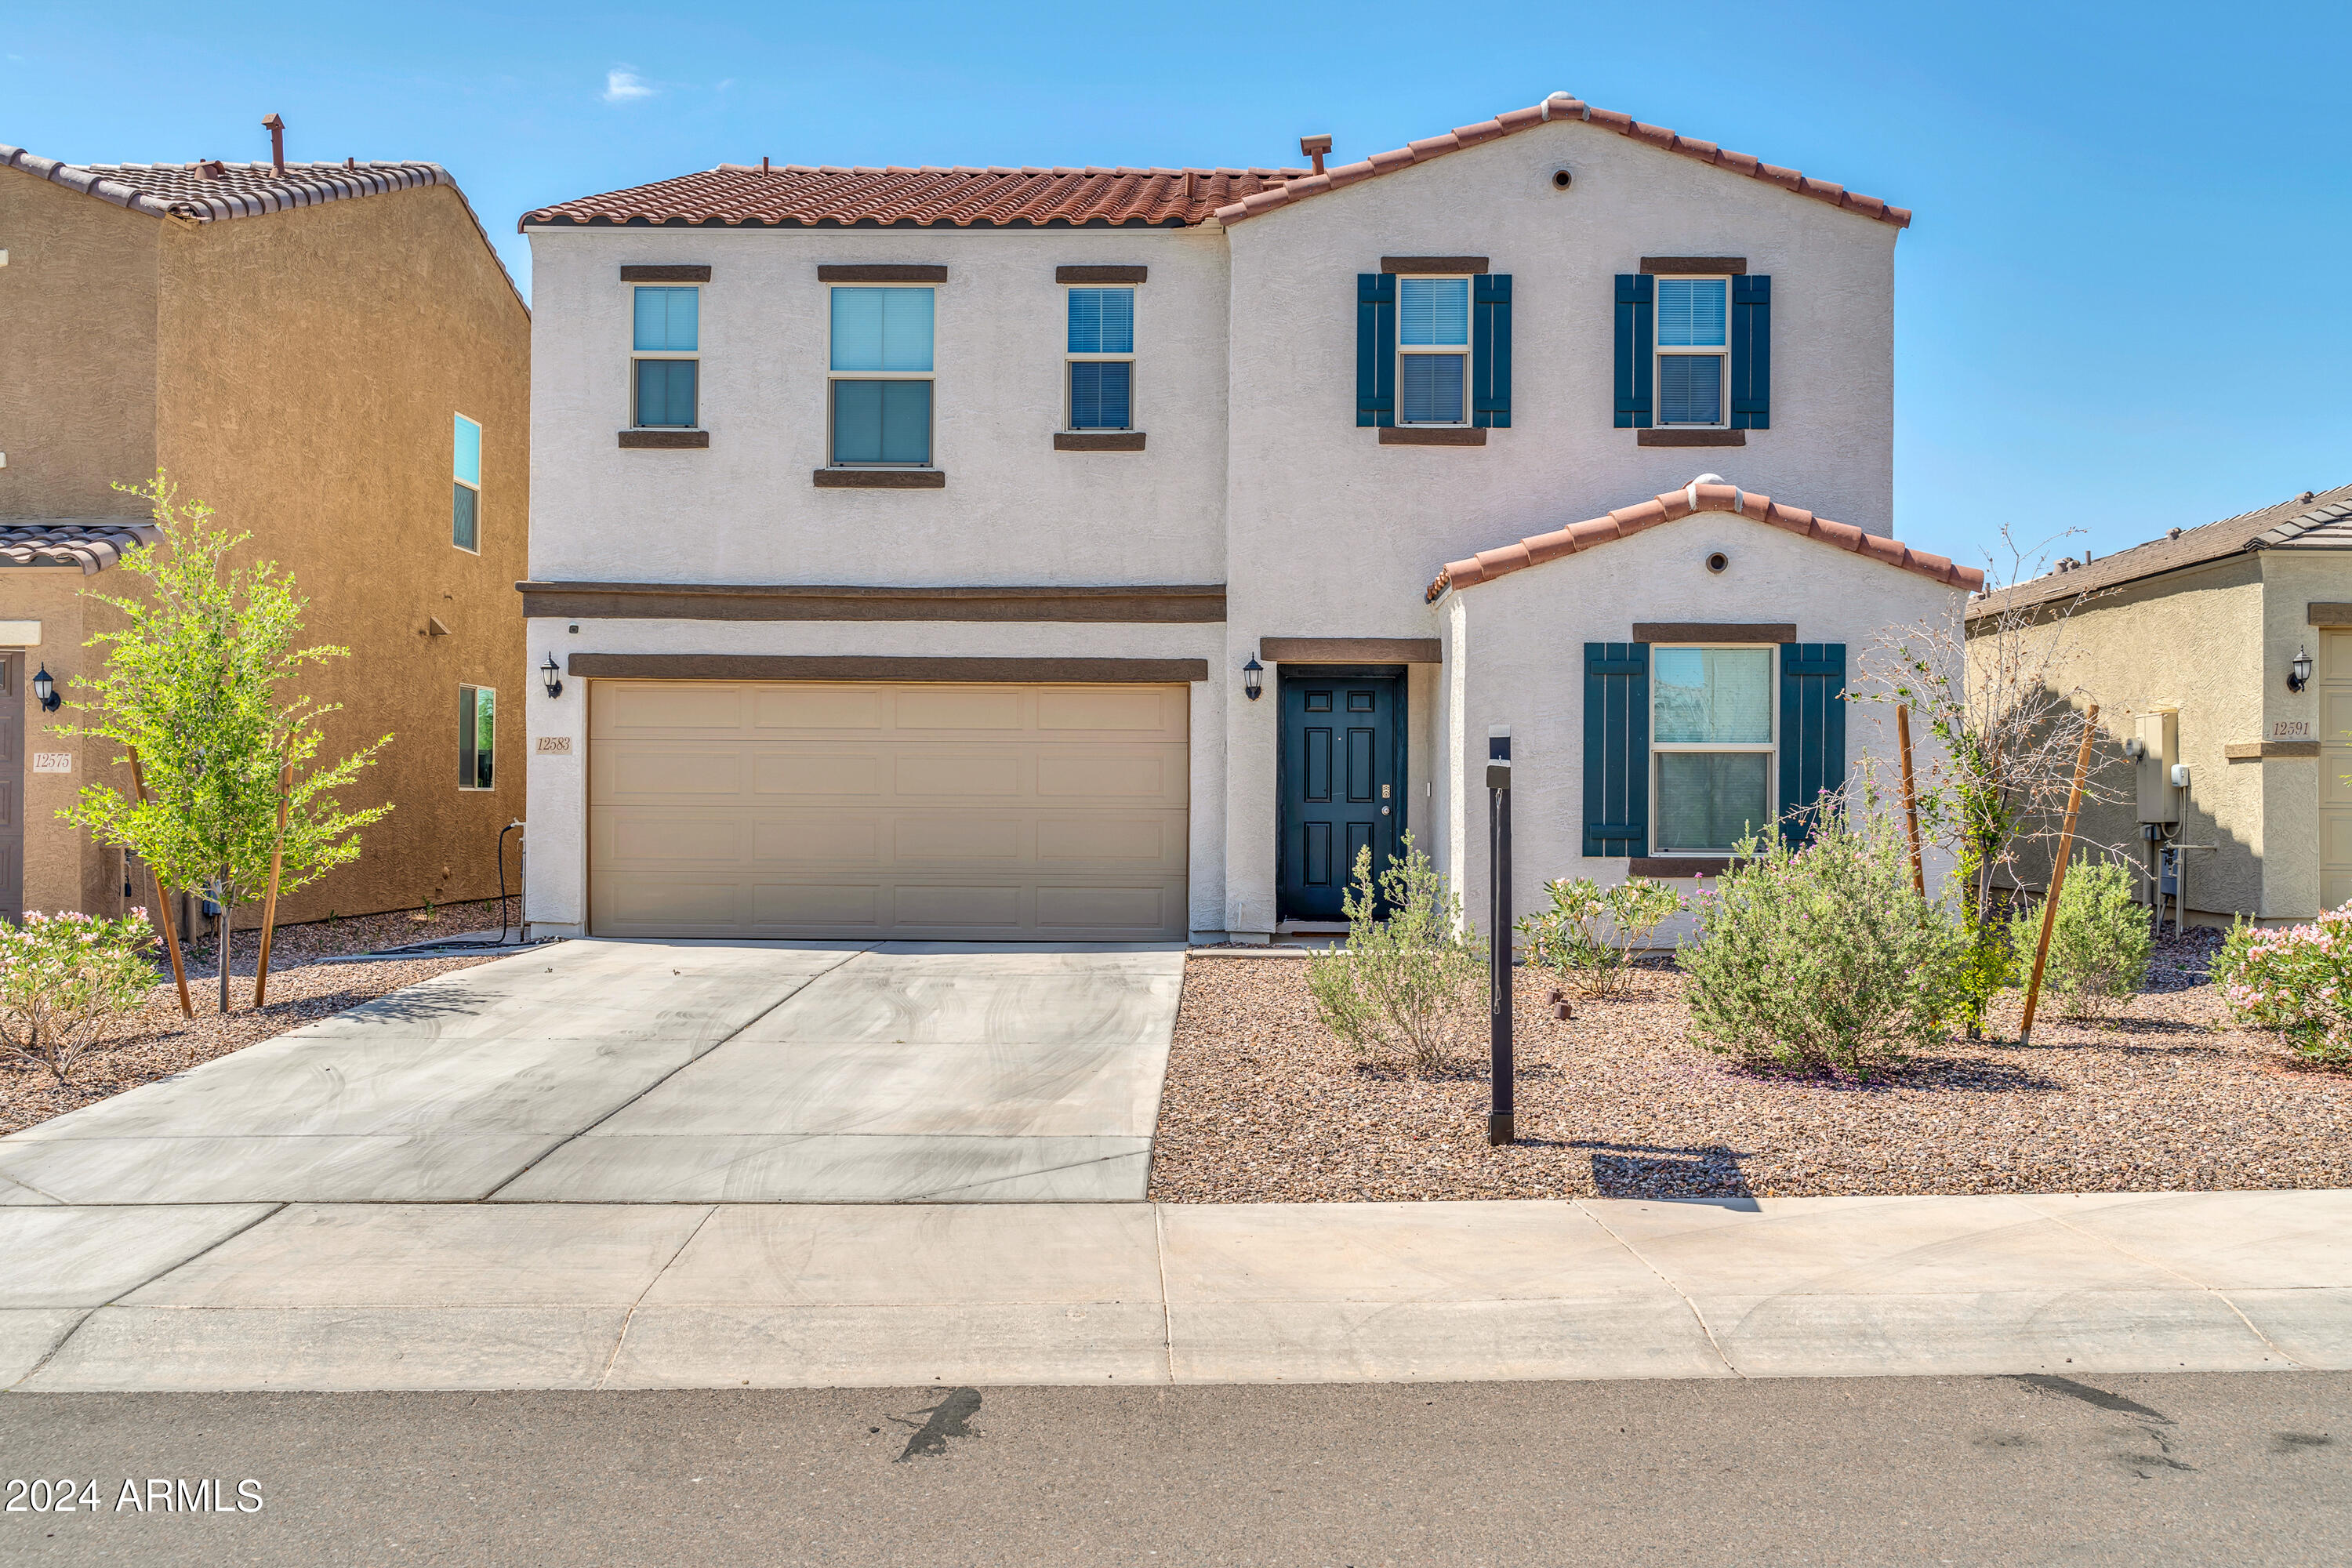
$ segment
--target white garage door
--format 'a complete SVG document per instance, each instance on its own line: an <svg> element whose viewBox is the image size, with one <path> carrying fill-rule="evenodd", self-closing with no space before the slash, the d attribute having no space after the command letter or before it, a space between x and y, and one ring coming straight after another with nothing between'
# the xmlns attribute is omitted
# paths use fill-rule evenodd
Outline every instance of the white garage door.
<svg viewBox="0 0 2352 1568"><path fill-rule="evenodd" d="M603 936L1168 939L1185 937L1189 689L1177 686L609 681L592 683L589 745L591 931Z"/></svg>

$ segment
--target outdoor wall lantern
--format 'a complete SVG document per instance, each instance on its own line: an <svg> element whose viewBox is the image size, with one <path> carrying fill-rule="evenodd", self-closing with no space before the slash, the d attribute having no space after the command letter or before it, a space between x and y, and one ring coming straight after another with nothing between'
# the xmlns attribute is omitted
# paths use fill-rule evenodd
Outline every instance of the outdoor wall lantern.
<svg viewBox="0 0 2352 1568"><path fill-rule="evenodd" d="M2290 691L2300 692L2306 687L2313 671L2313 661L2304 647L2299 645L2297 656L2291 663L2287 685Z"/></svg>
<svg viewBox="0 0 2352 1568"><path fill-rule="evenodd" d="M560 698L564 685L560 678L560 669L551 651L541 669L546 694L551 699Z"/></svg>
<svg viewBox="0 0 2352 1568"><path fill-rule="evenodd" d="M55 711L60 707L62 699L58 695L53 679L43 665L32 682L32 689L43 711Z"/></svg>
<svg viewBox="0 0 2352 1568"><path fill-rule="evenodd" d="M1263 667L1254 655L1243 668L1245 695L1253 701L1258 700L1262 694Z"/></svg>

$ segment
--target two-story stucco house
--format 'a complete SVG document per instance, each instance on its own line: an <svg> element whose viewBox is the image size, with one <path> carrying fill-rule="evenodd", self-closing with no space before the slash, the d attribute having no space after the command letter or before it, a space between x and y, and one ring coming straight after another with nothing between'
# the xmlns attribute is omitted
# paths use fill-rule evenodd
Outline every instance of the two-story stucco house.
<svg viewBox="0 0 2352 1568"><path fill-rule="evenodd" d="M1390 855L1408 829L1482 908L1488 731L1507 725L1515 743L1517 899L1554 876L1691 875L1890 742L1873 709L1832 700L1882 627L1953 615L1980 576L1891 538L1892 258L1906 211L1561 97L1360 163L1295 169L845 169L737 164L529 213L536 286L530 651L563 678L530 700L533 925L603 935L1252 940L1334 921L1354 854Z"/></svg>

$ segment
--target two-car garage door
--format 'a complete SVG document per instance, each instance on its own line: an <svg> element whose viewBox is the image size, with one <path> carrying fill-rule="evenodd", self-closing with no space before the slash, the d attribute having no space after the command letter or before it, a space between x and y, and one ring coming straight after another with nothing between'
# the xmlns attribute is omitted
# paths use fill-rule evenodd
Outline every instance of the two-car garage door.
<svg viewBox="0 0 2352 1568"><path fill-rule="evenodd" d="M592 684L589 754L591 931L604 936L1175 939L1185 936L1189 693L1186 686L611 681Z"/></svg>

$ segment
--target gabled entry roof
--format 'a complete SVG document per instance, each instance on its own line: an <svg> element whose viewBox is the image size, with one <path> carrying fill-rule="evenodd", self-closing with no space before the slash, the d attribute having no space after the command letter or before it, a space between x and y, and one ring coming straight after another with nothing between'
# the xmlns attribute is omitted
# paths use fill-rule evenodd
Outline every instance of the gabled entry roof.
<svg viewBox="0 0 2352 1568"><path fill-rule="evenodd" d="M1804 510L1778 504L1766 495L1745 492L1707 474L1681 490L1663 493L1646 501L1445 564L1430 585L1424 597L1433 604L1450 589L1462 589L1701 512L1729 512L1971 592L1982 587L1985 573L1845 524L1822 519Z"/></svg>

